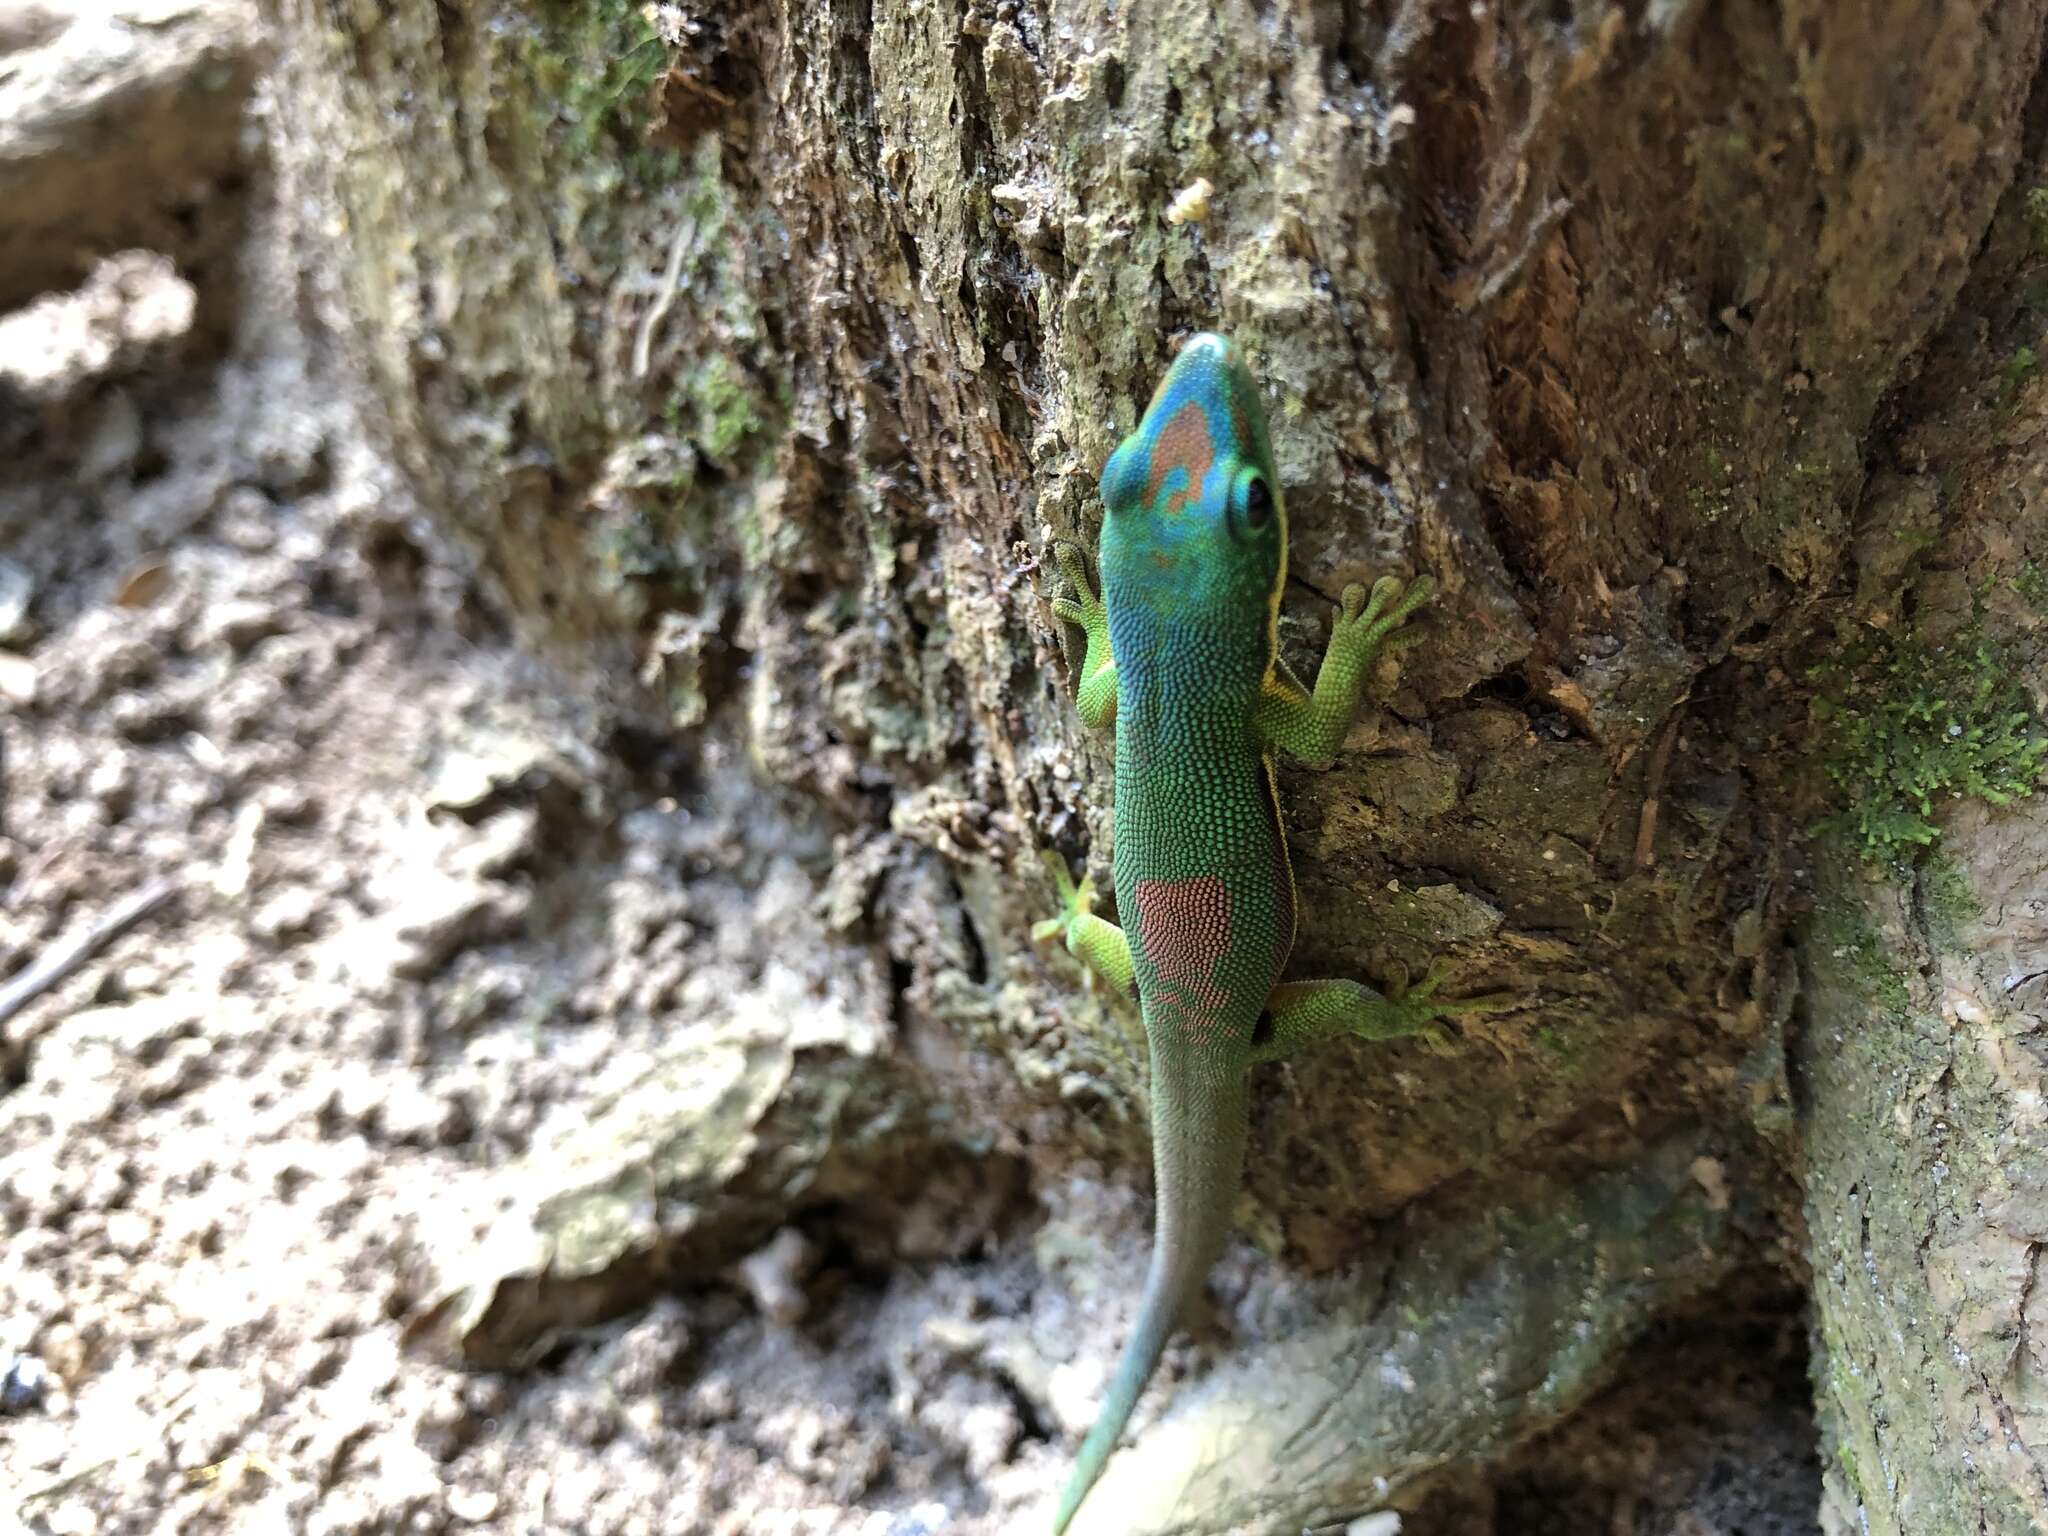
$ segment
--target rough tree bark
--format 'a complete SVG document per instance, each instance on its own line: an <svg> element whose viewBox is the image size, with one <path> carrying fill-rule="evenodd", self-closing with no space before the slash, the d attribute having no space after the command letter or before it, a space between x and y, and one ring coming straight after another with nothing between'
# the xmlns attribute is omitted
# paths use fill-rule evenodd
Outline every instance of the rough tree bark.
<svg viewBox="0 0 2048 1536"><path fill-rule="evenodd" d="M731 1198L692 1184L694 1259L672 1240L622 1224L577 1264L668 1241L664 1277L712 1262L774 1211L918 1141L893 1105L950 1099L989 1145L1020 1153L1048 1187L1088 1158L1141 1180L1142 1054L1115 1009L1023 940L1047 901L1036 850L1108 860L1107 747L1077 725L1042 559L1054 534L1092 537L1093 478L1178 336L1233 333L1257 355L1295 524L1284 645L1317 650L1333 594L1352 579L1431 570L1431 639L1383 675L1378 709L1329 773L1292 773L1303 971L1383 975L1447 951L1458 988L1514 988L1520 1012L1462 1026L1456 1047L1338 1050L1262 1083L1243 1224L1289 1292L1246 1305L1223 1367L1111 1469L1139 1532L1294 1529L1413 1499L1434 1474L1493 1458L1612 1379L1643 1326L1761 1269L1810 1284L1830 1528L1920 1532L2037 1529L2047 1519L2041 1244L2041 4L277 2L277 106L315 294L358 348L392 437L431 503L468 536L514 608L623 713L688 742L706 776L751 775L836 847L813 864L851 963L893 976L896 1035L854 1052L877 1115L832 1117L808 1173ZM486 1285L482 1355L517 1354L552 1293L534 1266L516 1308Z"/></svg>

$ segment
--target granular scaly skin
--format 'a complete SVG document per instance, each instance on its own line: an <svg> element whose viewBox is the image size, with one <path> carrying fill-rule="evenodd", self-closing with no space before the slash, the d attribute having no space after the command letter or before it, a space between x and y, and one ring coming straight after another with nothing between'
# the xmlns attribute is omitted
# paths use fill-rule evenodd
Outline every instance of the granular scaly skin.
<svg viewBox="0 0 2048 1536"><path fill-rule="evenodd" d="M1442 1015L1503 1005L1497 998L1432 1003L1437 974L1395 999L1353 981L1280 983L1295 933L1295 894L1275 792L1273 756L1281 748L1309 762L1329 759L1351 723L1365 676L1383 643L1430 594L1428 579L1349 588L1312 693L1276 657L1277 609L1286 566L1286 520L1261 404L1242 354L1221 336L1197 335L1176 358L1136 430L1114 451L1102 474L1101 600L1095 599L1077 550L1062 545L1058 560L1076 594L1052 606L1088 634L1077 704L1086 723L1116 725L1114 886L1122 929L1093 914L1090 884L1073 885L1061 860L1051 859L1064 910L1033 933L1058 938L1113 985L1136 989L1149 1045L1157 1218L1153 1254L1139 1317L1061 1500L1053 1531L1064 1532L1107 1460L1180 1317L1225 1239L1243 1166L1250 1068L1314 1040L1348 1032L1379 1039L1427 1030Z"/></svg>

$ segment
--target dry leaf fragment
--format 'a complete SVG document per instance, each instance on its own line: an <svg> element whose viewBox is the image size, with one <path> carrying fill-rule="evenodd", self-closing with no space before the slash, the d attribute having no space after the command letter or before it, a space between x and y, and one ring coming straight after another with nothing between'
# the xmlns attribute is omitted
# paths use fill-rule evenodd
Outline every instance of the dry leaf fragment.
<svg viewBox="0 0 2048 1536"><path fill-rule="evenodd" d="M118 606L129 609L146 607L155 602L168 587L170 575L168 565L160 560L147 560L133 567L124 577L117 592L115 600Z"/></svg>

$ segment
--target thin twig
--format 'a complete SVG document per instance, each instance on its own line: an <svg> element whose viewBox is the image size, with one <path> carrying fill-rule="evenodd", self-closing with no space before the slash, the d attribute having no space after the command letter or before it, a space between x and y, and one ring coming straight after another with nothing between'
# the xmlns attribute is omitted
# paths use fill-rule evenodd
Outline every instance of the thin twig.
<svg viewBox="0 0 2048 1536"><path fill-rule="evenodd" d="M1682 710L1675 710L1654 745L1646 773L1646 794L1640 811L1634 860L1637 869L1649 869L1655 864L1655 839L1660 811L1662 791L1682 718Z"/></svg>
<svg viewBox="0 0 2048 1536"><path fill-rule="evenodd" d="M44 993L70 977L99 950L160 907L182 888L182 881L174 877L149 883L70 936L63 939L0 988L0 1027Z"/></svg>
<svg viewBox="0 0 2048 1536"><path fill-rule="evenodd" d="M156 1422L146 1427L145 1433L125 1448L64 1474L24 1494L16 1504L16 1514L25 1517L31 1505L51 1503L83 1484L99 1473L115 1466L129 1457L163 1443L170 1430L192 1413L199 1404L187 1401L197 1388L188 1384L175 1394L160 1411Z"/></svg>
<svg viewBox="0 0 2048 1536"><path fill-rule="evenodd" d="M657 298L644 318L635 341L633 352L633 374L636 379L644 378L649 371L653 338L660 323L669 311L680 283L685 257L694 247L698 227L694 219L684 216L679 220L673 236L666 269Z"/></svg>

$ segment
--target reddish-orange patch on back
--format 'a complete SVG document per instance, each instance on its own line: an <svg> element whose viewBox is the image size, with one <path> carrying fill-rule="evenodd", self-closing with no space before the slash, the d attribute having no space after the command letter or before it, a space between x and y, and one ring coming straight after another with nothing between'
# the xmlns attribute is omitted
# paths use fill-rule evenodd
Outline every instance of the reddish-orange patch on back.
<svg viewBox="0 0 2048 1536"><path fill-rule="evenodd" d="M1231 946L1230 895L1222 878L1207 874L1177 881L1141 880L1136 887L1139 948L1180 1007L1183 1026L1196 1035L1209 1033L1221 1025L1216 1016L1228 1003L1231 995L1214 980L1214 970Z"/></svg>
<svg viewBox="0 0 2048 1536"><path fill-rule="evenodd" d="M1180 408L1157 432L1150 451L1150 476L1146 494L1147 505L1158 506L1162 488L1177 468L1187 470L1187 482L1160 511L1178 513L1198 492L1216 456L1207 413L1199 402L1191 401Z"/></svg>

